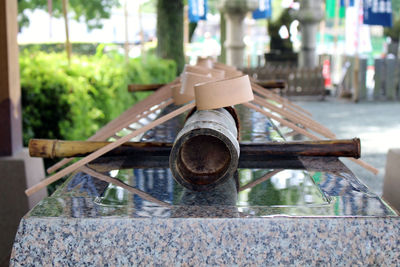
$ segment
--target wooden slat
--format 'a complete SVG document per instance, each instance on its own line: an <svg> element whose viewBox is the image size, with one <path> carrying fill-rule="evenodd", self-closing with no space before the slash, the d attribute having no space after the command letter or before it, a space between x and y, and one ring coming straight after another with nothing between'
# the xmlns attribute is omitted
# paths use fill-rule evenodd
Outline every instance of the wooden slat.
<svg viewBox="0 0 400 267"><path fill-rule="evenodd" d="M322 139L318 137L297 126L274 115L273 114L262 109L253 104L249 103L245 103L244 105L261 113L265 115L270 118L275 120L297 132L308 137L313 140L320 140ZM369 164L359 159L350 158L352 159L349 159L356 163L375 174L375 176L379 172L376 168Z"/></svg>
<svg viewBox="0 0 400 267"><path fill-rule="evenodd" d="M92 169L85 166L81 168L81 171L89 175L98 179L115 185L121 187L126 190L141 197L142 198L148 201L153 202L162 206L168 207L172 206L171 205L158 199L153 197L145 192L138 189L132 187L124 183L118 179L99 173Z"/></svg>
<svg viewBox="0 0 400 267"><path fill-rule="evenodd" d="M263 88L258 85L254 83L252 83L253 91L265 97L275 101L281 104L285 108L292 110L292 112L299 113L299 112L311 118L312 114L307 111L296 104L278 95L263 89Z"/></svg>
<svg viewBox="0 0 400 267"><path fill-rule="evenodd" d="M263 88L270 89L276 89L274 88L282 89L286 88L286 82L283 80L256 80L256 83L263 87Z"/></svg>
<svg viewBox="0 0 400 267"><path fill-rule="evenodd" d="M286 120L279 117L259 107L251 103L244 103L243 105L251 109L253 109L270 118L277 121L283 125L284 125L299 133L308 137L312 139L313 140L319 140L320 138L309 132Z"/></svg>
<svg viewBox="0 0 400 267"><path fill-rule="evenodd" d="M32 187L26 190L25 193L29 196L48 185L58 180L74 171L95 159L101 156L124 143L129 141L134 137L151 129L158 125L159 125L195 107L195 103L190 103L166 115L135 131L106 146L94 152L82 159L69 166L48 178L44 180Z"/></svg>
<svg viewBox="0 0 400 267"><path fill-rule="evenodd" d="M263 99L257 96L254 96L254 102L271 110L272 111L277 113L292 121L294 123L298 123L309 129L326 137L333 139L335 138L335 134L328 129L322 125L313 120L309 119L306 119L294 113L289 112L272 104L269 103Z"/></svg>
<svg viewBox="0 0 400 267"><path fill-rule="evenodd" d="M110 122L88 139L90 141L102 141L107 139L126 126L133 123L139 121L143 116L144 110L146 111L155 105L159 105L157 109L151 112L151 113L168 105L173 103L172 99L167 100L171 96L170 87L169 85L160 89L149 97L138 103L126 111L117 118ZM51 173L59 169L67 164L73 160L73 159L64 159L55 164L47 169L47 173Z"/></svg>
<svg viewBox="0 0 400 267"><path fill-rule="evenodd" d="M131 92L146 91L154 91L160 88L166 84L129 84L128 86L128 90Z"/></svg>

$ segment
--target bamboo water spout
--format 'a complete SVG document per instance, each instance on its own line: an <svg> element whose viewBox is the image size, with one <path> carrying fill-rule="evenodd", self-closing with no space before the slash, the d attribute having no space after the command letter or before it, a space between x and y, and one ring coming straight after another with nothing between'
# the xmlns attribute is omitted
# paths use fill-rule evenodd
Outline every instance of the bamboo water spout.
<svg viewBox="0 0 400 267"><path fill-rule="evenodd" d="M240 151L238 139L238 131L236 122L232 115L225 109L222 108L213 110L199 110L195 112L190 116L182 130L178 133L170 154L170 167L175 180L185 187L195 191L203 191L211 189L232 177L237 168L238 164Z"/></svg>

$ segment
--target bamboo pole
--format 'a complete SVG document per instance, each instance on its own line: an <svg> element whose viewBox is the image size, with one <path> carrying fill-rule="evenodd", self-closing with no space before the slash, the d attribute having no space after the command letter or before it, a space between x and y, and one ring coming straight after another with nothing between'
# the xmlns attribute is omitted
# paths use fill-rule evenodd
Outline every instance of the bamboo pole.
<svg viewBox="0 0 400 267"><path fill-rule="evenodd" d="M115 148L127 142L134 137L151 129L158 125L163 123L195 107L195 103L191 103L186 105L185 105L170 113L133 132L106 146L94 152L82 159L67 167L63 169L57 173L42 181L29 189L25 190L26 195L29 196L35 193L50 184L58 180L76 170L95 159L101 156Z"/></svg>
<svg viewBox="0 0 400 267"><path fill-rule="evenodd" d="M357 138L345 140L327 140L305 141L277 142L255 143L240 143L240 157L259 157L263 159L277 157L317 156L355 157L353 158L360 158L360 140ZM31 139L29 143L29 153L31 157L55 158L58 157L79 157L86 156L95 151L112 143L113 142L87 141L72 141L39 139ZM137 156L141 157L150 156L169 156L173 145L172 143L156 142L127 142L112 150L103 156Z"/></svg>
<svg viewBox="0 0 400 267"><path fill-rule="evenodd" d="M99 141L69 141L59 140L37 139L31 139L28 145L30 157L54 158L67 157L79 157L86 156L112 143L113 142ZM172 147L172 143L150 142L126 142L116 149L112 150L108 153L111 156L124 155L128 155L132 153L139 153L152 152L157 155L166 151L169 156Z"/></svg>
<svg viewBox="0 0 400 267"><path fill-rule="evenodd" d="M159 108L172 104L173 100L168 100L172 94L170 89L174 84L178 82L178 78L175 81L170 84L166 85L162 87L153 94L148 97L140 102L136 104L123 113L117 118L113 120L100 129L99 131L88 139L90 141L100 141L105 140L111 136L115 134L115 132L124 128L124 125L128 125L133 123L139 120L145 112L153 112L156 110L148 111L157 104L159 104ZM59 169L67 164L73 160L74 159L64 159L57 163L47 169L47 173L51 173ZM165 101L165 103L161 103Z"/></svg>

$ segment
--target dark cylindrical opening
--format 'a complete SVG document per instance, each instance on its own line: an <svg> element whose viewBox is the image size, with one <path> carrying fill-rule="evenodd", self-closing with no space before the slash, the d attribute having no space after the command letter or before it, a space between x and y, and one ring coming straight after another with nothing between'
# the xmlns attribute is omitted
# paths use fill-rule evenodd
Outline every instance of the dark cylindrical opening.
<svg viewBox="0 0 400 267"><path fill-rule="evenodd" d="M194 112L190 117L183 128L178 134L171 151L170 158L170 169L176 181L183 186L194 191L208 191L222 184L232 177L237 168L239 155L239 144L237 140L237 134L235 121L226 109L218 109L216 110L203 110Z"/></svg>
<svg viewBox="0 0 400 267"><path fill-rule="evenodd" d="M197 135L187 140L183 143L179 152L177 166L184 180L192 184L201 185L207 185L213 183L222 177L229 167L231 161L231 157L229 149L224 142L215 136L207 135Z"/></svg>

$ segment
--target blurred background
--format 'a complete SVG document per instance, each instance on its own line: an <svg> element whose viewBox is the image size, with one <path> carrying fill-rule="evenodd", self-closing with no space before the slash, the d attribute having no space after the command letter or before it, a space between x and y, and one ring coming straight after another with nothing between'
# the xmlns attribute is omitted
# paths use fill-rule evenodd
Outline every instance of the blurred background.
<svg viewBox="0 0 400 267"><path fill-rule="evenodd" d="M372 187L381 188L387 149L398 145L396 134L399 123L396 115L398 111L400 64L398 59L400 28L400 0L328 0L324 1L262 0L237 0L233 1L203 0L170 1L144 0L137 1L119 0L93 0L88 3L76 0L18 0L18 37L21 76L24 146L32 138L85 139L136 102L146 97L148 93L128 93L128 84L166 83L173 80L181 71L185 63L194 64L199 56L210 56L224 63L237 66L258 80L278 79L287 81L287 88L280 93L298 101L306 108L312 109L320 122L337 131L339 137L347 138L366 135L363 139L363 156L381 170L381 178L375 187L375 177L366 172L361 174ZM392 138L383 138L384 125L388 125ZM238 25L232 25L233 14L241 14ZM241 52L234 51L235 57L228 51L235 46L241 47ZM357 105L342 105L341 101L362 102ZM52 165L53 160L45 160L46 166ZM358 112L362 118L354 117ZM387 115L382 118L382 111Z"/></svg>
<svg viewBox="0 0 400 267"><path fill-rule="evenodd" d="M27 176L35 174L37 182L45 176L44 169L56 163L51 159L33 162L25 148L31 138L85 140L106 124L134 104L148 96L151 92L129 92L128 87L132 84L161 84L170 82L180 74L185 64L195 64L198 57L209 57L238 68L260 82L283 80L287 86L277 91L311 112L315 119L335 132L338 138L361 137L362 159L379 169L379 174L375 175L346 160L346 164L375 194L382 195L387 153L390 148L400 148L400 47L400 0L155 0L17 0L0 1L0 51L2 58L0 65L0 172L8 179L0 179L1 198L0 215L10 221L2 220L0 240L8 240L0 243L0 265L8 265L9 252L20 218L41 199L28 200L23 191L34 182ZM14 160L20 160L35 167L20 172L18 165L13 165ZM61 181L48 187L41 197L52 193ZM270 185L278 188L280 183L271 181Z"/></svg>

